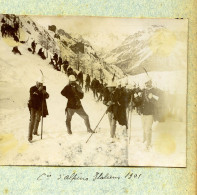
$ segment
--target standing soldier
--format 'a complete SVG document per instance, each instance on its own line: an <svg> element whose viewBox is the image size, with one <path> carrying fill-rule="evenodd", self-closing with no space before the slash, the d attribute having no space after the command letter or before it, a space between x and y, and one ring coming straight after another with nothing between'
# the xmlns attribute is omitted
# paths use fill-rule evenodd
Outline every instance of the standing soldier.
<svg viewBox="0 0 197 195"><path fill-rule="evenodd" d="M128 129L127 116L127 109L130 99L129 94L127 92L126 87L126 83L123 83L121 88L117 88L116 91L118 98L119 108L118 106L119 120L119 124L123 126L126 126L126 129Z"/></svg>
<svg viewBox="0 0 197 195"><path fill-rule="evenodd" d="M98 97L96 91L96 81L97 83L96 78L94 78L91 83L91 90L92 88L94 98L97 98L95 97L99 98Z"/></svg>
<svg viewBox="0 0 197 195"><path fill-rule="evenodd" d="M88 73L86 77L86 81L85 90L86 92L89 91L90 85L90 75Z"/></svg>
<svg viewBox="0 0 197 195"><path fill-rule="evenodd" d="M63 64L63 69L65 73L67 73L67 69L69 65L69 63L66 59Z"/></svg>
<svg viewBox="0 0 197 195"><path fill-rule="evenodd" d="M83 89L83 75L82 71L80 71L77 76L78 79L77 79L79 83L79 84Z"/></svg>
<svg viewBox="0 0 197 195"><path fill-rule="evenodd" d="M29 132L28 136L28 140L31 144L32 142L32 140L33 134L38 136L38 128L41 116L45 117L48 115L48 111L46 101L47 98L49 98L49 94L46 91L46 86L43 86L43 82L42 79L38 79L35 86L32 86L30 89L30 98L28 104L29 109L30 113Z"/></svg>
<svg viewBox="0 0 197 195"><path fill-rule="evenodd" d="M102 101L103 100L104 86L102 80L100 82L99 90L98 90L100 94L97 101Z"/></svg>
<svg viewBox="0 0 197 195"><path fill-rule="evenodd" d="M145 83L145 88L142 93L142 103L141 108L142 116L141 114L142 119L143 133L143 143L147 142L146 143L146 149L149 150L151 146L152 134L153 117L154 115L155 105L157 101L159 98L156 94L157 94L156 89L155 90L152 86L152 82L150 79L146 82Z"/></svg>
<svg viewBox="0 0 197 195"><path fill-rule="evenodd" d="M73 70L69 65L67 71L67 76L70 77L68 76L73 75Z"/></svg>
<svg viewBox="0 0 197 195"><path fill-rule="evenodd" d="M100 84L99 80L96 78L94 86L95 90L95 95L98 100L98 95Z"/></svg>
<svg viewBox="0 0 197 195"><path fill-rule="evenodd" d="M116 84L112 82L107 85L108 91L105 91L105 95L103 103L108 107L107 111L108 115L108 117L110 125L110 131L111 141L112 143L115 142L116 123L116 122L118 119L118 98L115 93L116 85Z"/></svg>
<svg viewBox="0 0 197 195"><path fill-rule="evenodd" d="M81 103L80 98L81 100L84 96L84 94L81 87L76 83L76 79L74 75L70 75L69 78L69 84L65 86L63 90L60 93L68 99L66 110L66 117L67 115L66 121L66 125L68 134L72 134L71 127L71 122L72 116L76 113L81 117L83 118L87 129L87 132L91 133L95 133L93 132L90 126L89 117L84 110Z"/></svg>

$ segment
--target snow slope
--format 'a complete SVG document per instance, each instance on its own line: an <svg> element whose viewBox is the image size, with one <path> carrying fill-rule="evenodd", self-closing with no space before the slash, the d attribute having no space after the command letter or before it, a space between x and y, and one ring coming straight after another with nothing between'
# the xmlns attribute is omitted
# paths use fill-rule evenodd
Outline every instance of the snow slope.
<svg viewBox="0 0 197 195"><path fill-rule="evenodd" d="M15 55L11 52L12 48L1 39L0 44L0 111L0 165L64 165L93 166L97 165L114 166L112 165L122 166L127 165L127 153L126 140L122 135L124 127L118 126L117 130L117 134L121 139L115 144L110 144L109 133L108 119L106 115L97 129L98 133L94 134L87 144L85 143L90 135L86 130L83 120L75 114L72 120L72 125L73 135L68 135L66 131L65 122L65 115L66 99L60 93L63 88L67 83L68 79L66 75L53 69L49 64L48 58L45 62L36 54L34 55L27 51L27 45L22 44L18 47L22 55ZM49 114L44 120L44 132L42 141L37 135L33 137L34 142L31 144L27 141L29 118L29 112L27 107L27 103L29 96L29 88L35 84L36 80L41 75L40 68L45 76L45 84L50 97L47 101ZM94 128L105 111L105 106L101 103L96 103L91 92L88 92L82 101L85 110L89 115L92 128Z"/></svg>

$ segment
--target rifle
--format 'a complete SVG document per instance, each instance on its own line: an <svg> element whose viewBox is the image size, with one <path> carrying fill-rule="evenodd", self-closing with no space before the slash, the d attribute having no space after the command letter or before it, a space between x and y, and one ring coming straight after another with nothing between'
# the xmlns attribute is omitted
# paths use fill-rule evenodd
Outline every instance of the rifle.
<svg viewBox="0 0 197 195"><path fill-rule="evenodd" d="M44 98L44 94L42 94L42 105L41 118L41 138L42 140L43 128L43 112ZM44 76L42 70L40 70L42 75L43 76Z"/></svg>
<svg viewBox="0 0 197 195"><path fill-rule="evenodd" d="M113 76L112 81L113 82L115 78L115 72L117 71L115 71Z"/></svg>
<svg viewBox="0 0 197 195"><path fill-rule="evenodd" d="M149 79L151 80L151 78L148 73L146 69L143 67L142 67L146 73Z"/></svg>
<svg viewBox="0 0 197 195"><path fill-rule="evenodd" d="M144 67L143 68L147 75L150 80L152 81L152 80L147 71ZM157 86L156 83L153 83L153 85Z"/></svg>

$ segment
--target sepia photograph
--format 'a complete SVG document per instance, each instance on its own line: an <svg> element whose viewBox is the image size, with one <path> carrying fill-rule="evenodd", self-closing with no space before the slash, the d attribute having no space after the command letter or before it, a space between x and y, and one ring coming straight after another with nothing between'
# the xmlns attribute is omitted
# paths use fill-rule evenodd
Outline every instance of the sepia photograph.
<svg viewBox="0 0 197 195"><path fill-rule="evenodd" d="M187 86L187 56L188 34L188 19L148 19L81 16L34 16L7 14L0 14L0 21L0 160L0 165L58 166L110 166L123 167L142 166L165 167L186 167L186 116Z"/></svg>

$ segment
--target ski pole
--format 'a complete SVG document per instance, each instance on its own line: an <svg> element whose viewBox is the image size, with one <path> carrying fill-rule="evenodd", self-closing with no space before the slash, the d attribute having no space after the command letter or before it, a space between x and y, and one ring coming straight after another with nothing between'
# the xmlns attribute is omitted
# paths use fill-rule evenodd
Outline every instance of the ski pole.
<svg viewBox="0 0 197 195"><path fill-rule="evenodd" d="M128 112L130 112L129 117L129 143L130 145L131 135L131 123L132 115L132 111L132 110Z"/></svg>
<svg viewBox="0 0 197 195"><path fill-rule="evenodd" d="M44 95L43 93L42 105L42 109L41 122L41 138L42 140L43 128L43 105L44 99Z"/></svg>
<svg viewBox="0 0 197 195"><path fill-rule="evenodd" d="M44 95L42 92L42 105L41 118L41 138L42 140L43 128L43 109L44 99ZM42 70L40 70L40 71L42 75L42 80L44 76Z"/></svg>
<svg viewBox="0 0 197 195"><path fill-rule="evenodd" d="M105 115L107 110L106 110L100 120L96 126L94 130L94 132L102 120ZM93 132L87 140L86 143L88 142L91 137L92 137L93 134Z"/></svg>

